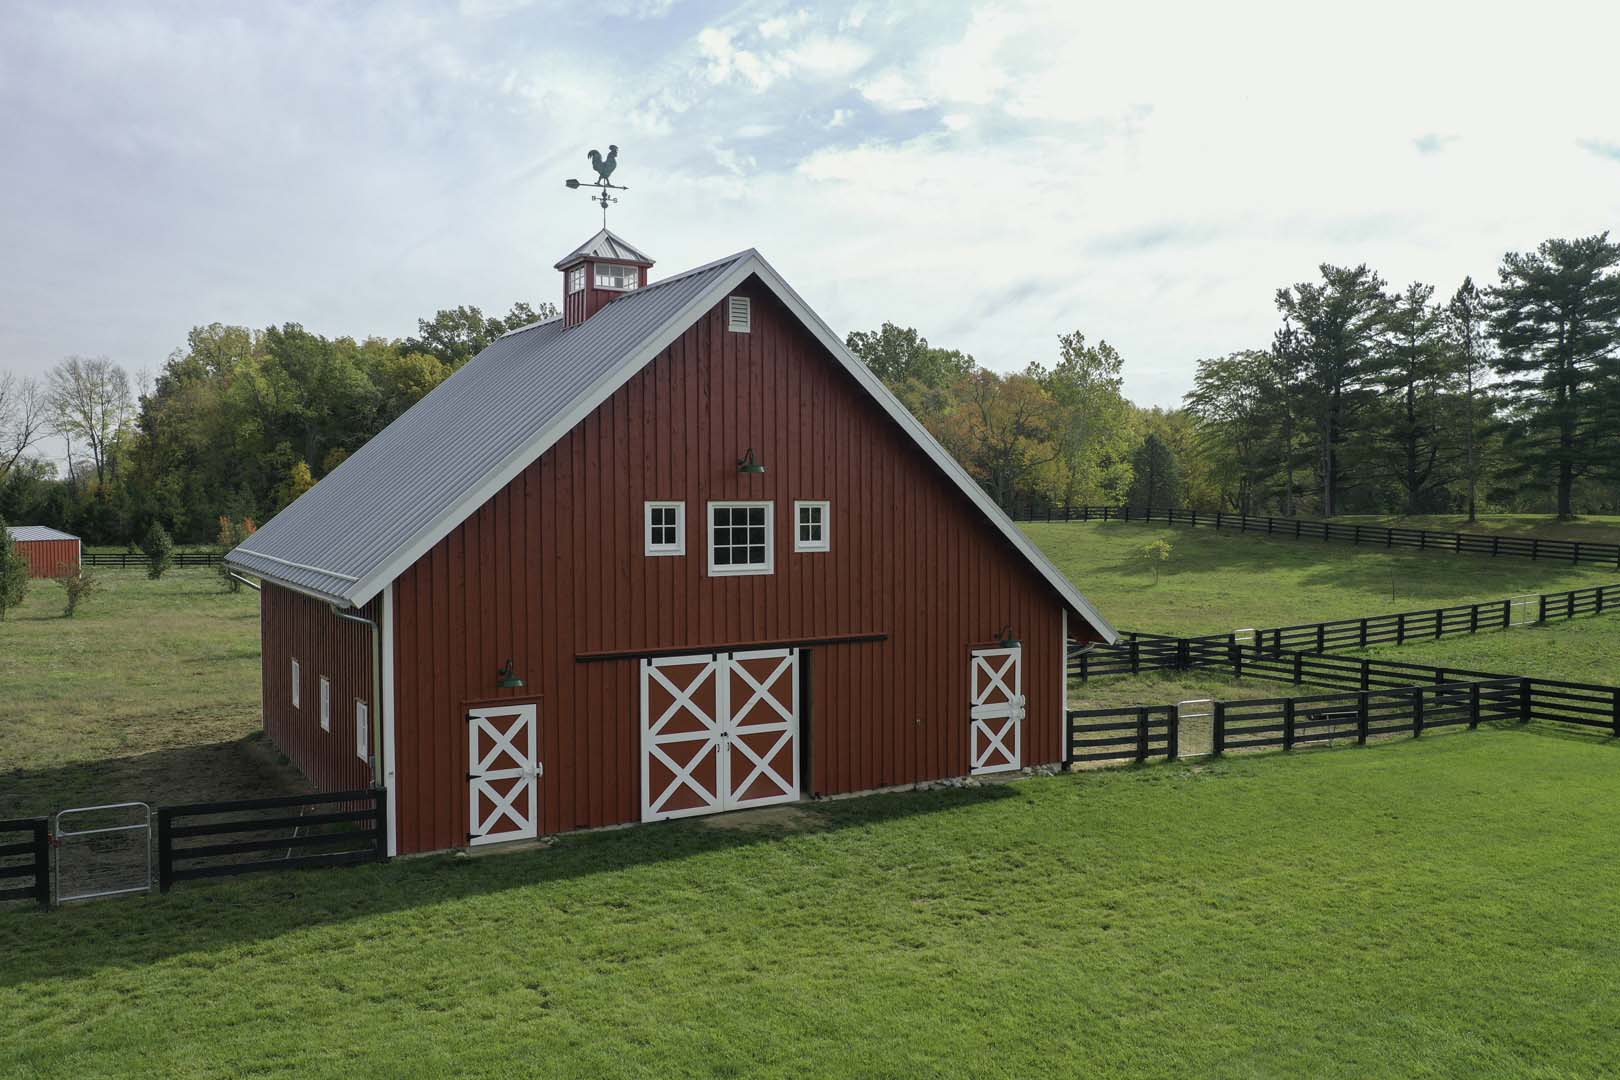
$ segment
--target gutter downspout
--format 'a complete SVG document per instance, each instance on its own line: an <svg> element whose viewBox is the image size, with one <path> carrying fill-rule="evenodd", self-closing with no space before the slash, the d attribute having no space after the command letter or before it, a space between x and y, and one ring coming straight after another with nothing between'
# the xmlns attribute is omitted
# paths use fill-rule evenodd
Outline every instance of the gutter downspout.
<svg viewBox="0 0 1620 1080"><path fill-rule="evenodd" d="M262 592L262 583L256 582L233 571L229 571L229 576L239 582L248 586L256 591Z"/></svg>
<svg viewBox="0 0 1620 1080"><path fill-rule="evenodd" d="M372 787L377 788L382 786L381 760L382 749L381 654L381 628L375 620L339 610L337 603L331 602L328 607L335 617L368 626L371 630L372 650L372 692L368 711L371 725L369 762L372 773Z"/></svg>

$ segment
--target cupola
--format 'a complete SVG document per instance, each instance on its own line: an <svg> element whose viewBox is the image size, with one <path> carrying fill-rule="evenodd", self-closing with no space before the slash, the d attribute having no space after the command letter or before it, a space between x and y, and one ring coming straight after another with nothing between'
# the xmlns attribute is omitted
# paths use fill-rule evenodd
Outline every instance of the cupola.
<svg viewBox="0 0 1620 1080"><path fill-rule="evenodd" d="M554 265L563 275L563 319L565 327L571 327L586 320L608 303L624 294L646 286L653 259L604 227Z"/></svg>

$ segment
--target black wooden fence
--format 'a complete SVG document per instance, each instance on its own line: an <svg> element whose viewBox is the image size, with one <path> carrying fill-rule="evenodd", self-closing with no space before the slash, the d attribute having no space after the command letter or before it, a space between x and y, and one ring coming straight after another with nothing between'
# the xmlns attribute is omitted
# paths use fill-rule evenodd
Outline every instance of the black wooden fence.
<svg viewBox="0 0 1620 1080"><path fill-rule="evenodd" d="M84 551L81 557L83 565L91 567L145 568L149 561L145 554L138 552L104 552ZM172 553L172 565L176 567L198 567L219 565L224 559L224 552L185 551Z"/></svg>
<svg viewBox="0 0 1620 1080"><path fill-rule="evenodd" d="M176 881L270 870L380 862L387 858L387 805L385 789L362 789L334 793L164 807L158 809L158 857L160 890L166 893ZM287 814L289 810L336 805L338 809L311 814ZM222 843L176 844L180 841L232 837Z"/></svg>
<svg viewBox="0 0 1620 1080"><path fill-rule="evenodd" d="M1408 735L1419 738L1425 731L1452 726L1475 728L1483 721L1527 721L1534 718L1521 679L1509 678L1410 685L1392 688L1300 696L1213 702L1211 752L1217 756L1233 750L1284 749L1340 741L1364 744L1372 737ZM1090 762L1146 761L1157 756L1174 761L1179 755L1180 708L1174 704L1106 709L1068 711L1064 766Z"/></svg>
<svg viewBox="0 0 1620 1080"><path fill-rule="evenodd" d="M1620 544L1478 533L1453 532L1305 519L1158 507L1041 505L1030 504L1012 509L1014 521L1128 521L1186 525L1301 540L1319 540L1454 553L1551 559L1573 563L1596 563L1620 567Z"/></svg>
<svg viewBox="0 0 1620 1080"><path fill-rule="evenodd" d="M1134 633L1118 644L1093 646L1089 651L1070 650L1069 675L1083 679L1109 674L1153 670L1216 669L1240 678L1245 677L1359 691L1408 689L1419 684L1438 685L1457 680L1517 681L1525 698L1526 719L1537 719L1601 730L1620 737L1620 687L1368 658L1242 644L1232 635L1197 638L1178 638Z"/></svg>
<svg viewBox="0 0 1620 1080"><path fill-rule="evenodd" d="M48 908L50 904L50 851L47 819L43 818L0 820L0 902L31 901Z"/></svg>

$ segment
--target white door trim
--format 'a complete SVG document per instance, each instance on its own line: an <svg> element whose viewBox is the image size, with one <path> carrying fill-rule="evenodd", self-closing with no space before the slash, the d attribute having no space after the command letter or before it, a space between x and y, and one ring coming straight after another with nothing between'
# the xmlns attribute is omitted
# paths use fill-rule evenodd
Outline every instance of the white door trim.
<svg viewBox="0 0 1620 1080"><path fill-rule="evenodd" d="M1021 740L1025 701L1022 691L1021 645L972 650L970 669L970 773L976 775L1016 770L1022 767Z"/></svg>
<svg viewBox="0 0 1620 1080"><path fill-rule="evenodd" d="M474 845L533 838L538 835L538 782L544 768L536 759L537 733L537 707L533 703L468 709L467 715L469 746L468 773L469 803L469 844ZM480 754L480 734L487 734L494 744L487 753ZM485 816L480 814L480 795L486 796L494 808ZM514 781L504 795L496 792L494 784L504 781ZM512 717L518 718L503 730L490 721ZM492 767L505 755L517 764L499 768Z"/></svg>
<svg viewBox="0 0 1620 1080"><path fill-rule="evenodd" d="M728 678L725 732L725 810L795 801L799 796L798 722L799 718L798 649L788 648L734 653L725 657ZM731 707L729 675L738 676L752 692L742 707ZM744 665L745 660L781 660L762 681L756 681ZM757 754L743 736L769 735L779 733L763 755ZM756 780L763 778L770 780L778 790L773 794L743 797ZM785 777L769 764L786 746L789 750L790 764ZM776 688L786 678L788 705L784 708ZM769 708L760 720L753 718L762 703ZM747 769L740 782L734 779L734 772Z"/></svg>
<svg viewBox="0 0 1620 1080"><path fill-rule="evenodd" d="M721 719L726 713L725 695L727 687L722 660L715 654L642 659L640 680L642 733L641 768L642 821L650 821L715 812L723 808L724 784ZM682 767L661 748L668 744L693 742L703 743ZM650 690L655 682L673 698L670 705L655 719L650 714ZM651 767L654 757L673 774L673 779L656 794L651 789ZM709 681L714 683L715 715L709 715L692 700L699 689ZM700 799L698 806L668 811L662 808L684 787ZM671 720L684 713L698 720L700 730L665 734ZM715 785L712 791L692 775L711 757L715 763ZM665 673L664 668L698 668L684 686L677 686Z"/></svg>

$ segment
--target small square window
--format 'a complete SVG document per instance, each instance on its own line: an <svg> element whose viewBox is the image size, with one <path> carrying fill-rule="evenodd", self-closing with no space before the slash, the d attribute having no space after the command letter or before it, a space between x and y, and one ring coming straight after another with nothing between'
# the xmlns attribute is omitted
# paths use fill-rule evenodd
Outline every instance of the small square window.
<svg viewBox="0 0 1620 1080"><path fill-rule="evenodd" d="M749 298L744 296L730 296L728 300L728 330L732 332L747 333L751 332L751 303Z"/></svg>
<svg viewBox="0 0 1620 1080"><path fill-rule="evenodd" d="M769 574L773 572L773 538L772 533L773 503L749 502L745 503L709 503L710 574L715 576L728 575Z"/></svg>
<svg viewBox="0 0 1620 1080"><path fill-rule="evenodd" d="M645 554L649 556L684 555L684 503L676 501L650 501L645 504Z"/></svg>
<svg viewBox="0 0 1620 1080"><path fill-rule="evenodd" d="M301 708L301 682L299 661L294 657L291 661L291 703L293 708L297 709Z"/></svg>
<svg viewBox="0 0 1620 1080"><path fill-rule="evenodd" d="M355 735L357 756L363 760L369 760L370 725L369 716L369 707L366 701L355 700Z"/></svg>
<svg viewBox="0 0 1620 1080"><path fill-rule="evenodd" d="M795 551L805 552L830 550L830 504L825 501L800 501L795 503Z"/></svg>
<svg viewBox="0 0 1620 1080"><path fill-rule="evenodd" d="M568 293L572 294L584 290L586 282L586 271L584 266L580 265L570 270L568 274Z"/></svg>
<svg viewBox="0 0 1620 1080"><path fill-rule="evenodd" d="M320 680L320 726L323 731L330 732L331 728L331 715L330 711L331 703L330 683L327 677L322 676Z"/></svg>

